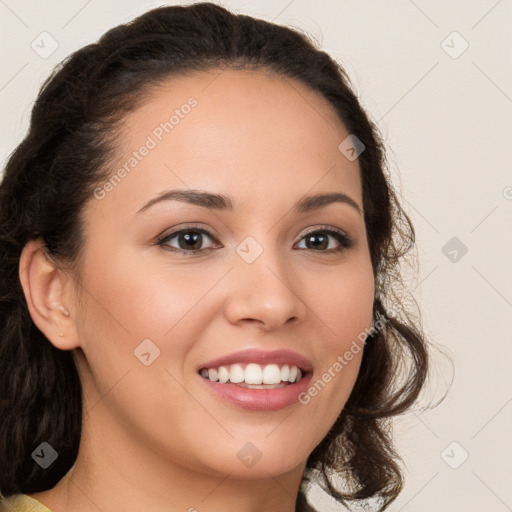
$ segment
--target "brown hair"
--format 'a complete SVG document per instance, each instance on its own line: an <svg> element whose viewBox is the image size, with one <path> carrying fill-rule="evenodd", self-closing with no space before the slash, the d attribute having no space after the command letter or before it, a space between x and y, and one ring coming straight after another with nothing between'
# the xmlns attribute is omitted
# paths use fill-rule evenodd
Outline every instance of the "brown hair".
<svg viewBox="0 0 512 512"><path fill-rule="evenodd" d="M427 346L424 334L403 309L396 292L401 284L398 262L414 246L414 229L388 181L383 141L362 108L343 68L304 35L296 30L229 11L212 3L198 3L187 6L163 6L106 32L97 43L87 45L66 58L44 83L32 111L28 134L8 159L0 189L0 330L0 492L6 497L16 493L33 493L54 487L76 460L80 438L82 415L82 393L80 380L70 352L56 349L32 322L18 276L20 253L29 239L43 238L46 252L55 260L75 264L85 243L80 216L95 187L109 176L109 163L115 153L115 129L126 114L142 104L154 86L164 80L190 72L225 68L260 69L298 80L326 97L347 129L364 144L365 149L359 156L366 227L372 264L377 283L373 311L375 321L385 320L382 328L372 331L366 340L359 375L349 399L334 425L308 458L303 484L316 480L333 497L341 503L375 497L380 499L379 511L388 507L402 489L403 478L389 431L390 418L407 410L415 401L426 379L428 366ZM30 455L43 440L55 448L60 457L44 471ZM346 490L336 489L328 474L333 472L344 477ZM299 495L298 510L304 505L304 496Z"/></svg>

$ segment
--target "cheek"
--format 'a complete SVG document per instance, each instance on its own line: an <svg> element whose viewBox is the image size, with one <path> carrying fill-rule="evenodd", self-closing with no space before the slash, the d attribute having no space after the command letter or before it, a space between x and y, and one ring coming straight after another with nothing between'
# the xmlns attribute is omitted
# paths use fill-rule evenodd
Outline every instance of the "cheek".
<svg viewBox="0 0 512 512"><path fill-rule="evenodd" d="M189 370L186 366L190 352L211 320L211 313L217 309L211 307L210 296L204 297L218 280L218 271L209 272L175 267L158 262L144 267L141 259L131 258L129 252L121 257L112 252L101 256L101 265L89 265L84 287L86 317L81 320L79 335L91 375L90 387L98 388L102 395L123 379L124 386L132 389L127 394L131 397L125 405L130 410L130 401L139 395L140 390L146 389L146 396L154 397L153 407L161 411L173 404L182 409L190 406L172 375L181 382ZM172 402L166 397L162 404L156 397L161 389L168 389L174 397ZM151 364L144 366L144 358ZM130 372L125 382L123 376ZM139 398L144 402L144 392Z"/></svg>
<svg viewBox="0 0 512 512"><path fill-rule="evenodd" d="M320 413L325 420L325 425L332 425L344 406L353 388L359 372L364 346L364 341L371 325L375 290L373 273L370 261L363 259L358 263L316 275L315 286L310 288L307 297L307 305L317 318L321 348L319 354L321 362L315 372L306 394L299 398L302 404L311 408L309 418L316 418Z"/></svg>
<svg viewBox="0 0 512 512"><path fill-rule="evenodd" d="M329 271L315 274L314 279L315 284L309 287L305 296L308 306L317 317L326 335L325 341L329 350L342 349L346 343L357 336L371 325L375 290L373 271L369 259L362 259Z"/></svg>
<svg viewBox="0 0 512 512"><path fill-rule="evenodd" d="M128 253L123 259L103 254L100 265L89 264L83 288L85 314L79 325L79 334L87 362L81 369L82 382L88 391L89 408L98 403L104 407L94 407L98 422L105 421L101 409L113 410L119 421L132 425L142 435L163 439L169 432L170 424L177 433L182 427L182 416L175 414L200 414L195 403L179 384L183 379L181 369L187 353L196 337L192 336L191 321L198 329L194 306L211 285L197 277L197 283L190 279L193 273L174 272L157 267L142 269L136 260L130 260ZM145 366L143 353L149 353L150 364ZM178 454L180 445L173 447ZM156 418L151 423L146 418Z"/></svg>
<svg viewBox="0 0 512 512"><path fill-rule="evenodd" d="M144 258L132 256L128 250L125 254L91 255L90 261L101 261L102 265L93 265L89 263L86 285L87 309L91 311L89 321L95 323L94 328L109 331L111 335L129 338L134 343L145 338L153 338L161 340L167 335L189 315L193 313L194 305L198 304L201 298L214 283L215 276L211 276L211 284L204 272L189 272L158 263L149 265L144 263Z"/></svg>

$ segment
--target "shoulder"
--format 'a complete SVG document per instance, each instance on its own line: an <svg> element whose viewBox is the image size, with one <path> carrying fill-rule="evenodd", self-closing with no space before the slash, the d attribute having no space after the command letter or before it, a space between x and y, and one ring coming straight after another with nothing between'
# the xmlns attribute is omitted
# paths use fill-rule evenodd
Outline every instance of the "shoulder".
<svg viewBox="0 0 512 512"><path fill-rule="evenodd" d="M25 494L16 494L6 498L1 499L0 504L0 512L52 512L48 508L38 501Z"/></svg>

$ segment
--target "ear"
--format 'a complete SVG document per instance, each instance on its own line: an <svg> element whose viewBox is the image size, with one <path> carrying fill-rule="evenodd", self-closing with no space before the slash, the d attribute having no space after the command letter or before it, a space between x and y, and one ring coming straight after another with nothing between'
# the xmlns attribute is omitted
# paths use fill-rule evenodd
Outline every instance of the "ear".
<svg viewBox="0 0 512 512"><path fill-rule="evenodd" d="M62 270L57 267L47 254L42 239L28 241L21 253L19 267L19 276L31 317L38 328L55 347L62 350L70 350L80 346L75 323L75 316L70 308L73 279Z"/></svg>

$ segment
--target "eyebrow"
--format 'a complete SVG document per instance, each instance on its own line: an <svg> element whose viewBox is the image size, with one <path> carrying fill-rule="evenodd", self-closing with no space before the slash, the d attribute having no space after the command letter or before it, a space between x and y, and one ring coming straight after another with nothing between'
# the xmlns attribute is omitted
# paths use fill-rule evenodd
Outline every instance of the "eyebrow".
<svg viewBox="0 0 512 512"><path fill-rule="evenodd" d="M212 209L233 211L233 203L229 197L221 194L211 193L194 190L172 190L165 191L146 203L137 213L141 213L156 204L165 201L178 201ZM362 211L358 204L349 196L339 191L334 193L323 193L304 197L295 204L293 208L295 213L304 213L322 208L334 203L341 203L346 204L352 207L362 216Z"/></svg>

